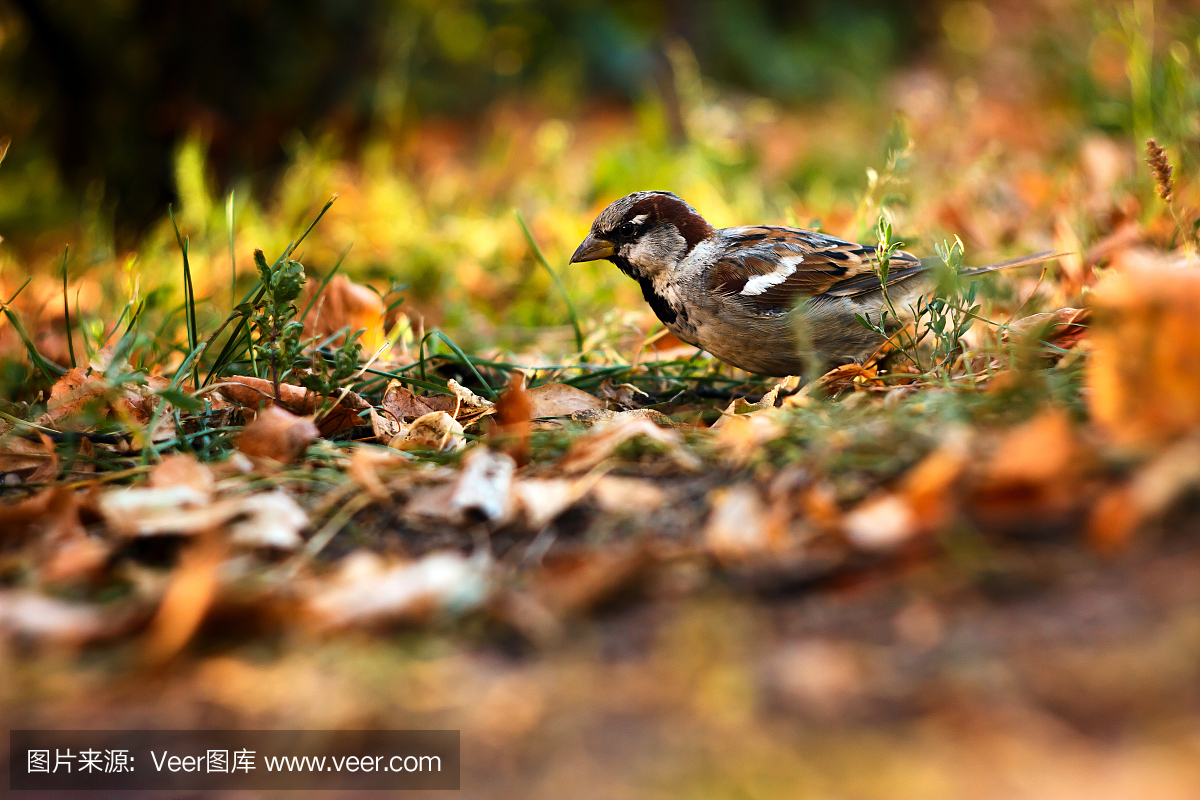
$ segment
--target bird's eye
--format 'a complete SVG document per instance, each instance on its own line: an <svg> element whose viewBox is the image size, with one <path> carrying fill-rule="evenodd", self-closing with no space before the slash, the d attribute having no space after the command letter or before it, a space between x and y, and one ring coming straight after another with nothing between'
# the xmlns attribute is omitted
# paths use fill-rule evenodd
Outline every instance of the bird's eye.
<svg viewBox="0 0 1200 800"><path fill-rule="evenodd" d="M619 234L626 237L631 237L637 232L637 226L632 222L624 222L618 229Z"/></svg>

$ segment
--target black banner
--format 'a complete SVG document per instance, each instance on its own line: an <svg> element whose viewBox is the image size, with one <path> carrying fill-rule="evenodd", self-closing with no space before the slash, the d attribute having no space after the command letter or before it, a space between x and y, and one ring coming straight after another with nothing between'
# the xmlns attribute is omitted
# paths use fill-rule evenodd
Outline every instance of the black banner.
<svg viewBox="0 0 1200 800"><path fill-rule="evenodd" d="M10 790L130 791L135 790L363 790L458 789L460 785L460 732L440 730L370 731L131 730L123 731L91 731L11 730L8 764Z"/></svg>

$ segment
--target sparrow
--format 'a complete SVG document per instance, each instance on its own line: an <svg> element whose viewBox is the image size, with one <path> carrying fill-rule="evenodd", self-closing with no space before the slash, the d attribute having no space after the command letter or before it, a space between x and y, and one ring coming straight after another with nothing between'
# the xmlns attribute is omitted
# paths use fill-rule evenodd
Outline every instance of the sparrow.
<svg viewBox="0 0 1200 800"><path fill-rule="evenodd" d="M680 339L748 372L771 376L806 375L810 369L863 361L875 352L885 338L859 323L858 314L879 325L886 303L876 268L877 249L816 231L782 226L756 225L716 229L677 195L664 191L638 191L617 200L602 211L571 258L570 264L606 259L639 283L646 301L665 326ZM887 292L896 310L907 309L935 286L937 259L922 260L902 250L891 254ZM983 267L959 270L964 277L1046 261L1057 255L1045 252Z"/></svg>

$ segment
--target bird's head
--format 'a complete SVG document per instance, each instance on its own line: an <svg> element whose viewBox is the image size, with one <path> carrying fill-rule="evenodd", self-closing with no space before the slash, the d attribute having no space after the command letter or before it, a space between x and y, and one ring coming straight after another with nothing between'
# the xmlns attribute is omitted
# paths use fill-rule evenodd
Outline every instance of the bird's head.
<svg viewBox="0 0 1200 800"><path fill-rule="evenodd" d="M593 223L589 233L571 257L571 263L608 259L632 277L645 278L673 268L700 242L710 237L715 230L694 209L674 194L662 191L642 191L630 194L612 203L600 213Z"/></svg>

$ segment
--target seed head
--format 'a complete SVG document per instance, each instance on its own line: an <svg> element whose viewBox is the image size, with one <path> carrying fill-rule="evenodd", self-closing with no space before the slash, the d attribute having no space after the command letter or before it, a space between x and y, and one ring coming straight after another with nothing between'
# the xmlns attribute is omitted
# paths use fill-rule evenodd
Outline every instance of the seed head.
<svg viewBox="0 0 1200 800"><path fill-rule="evenodd" d="M1164 201L1169 203L1172 199L1173 185L1172 174L1173 170L1165 151L1152 137L1146 142L1147 162L1156 181L1156 192Z"/></svg>

